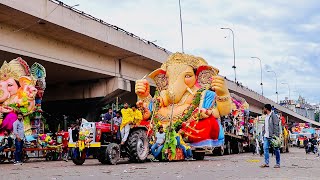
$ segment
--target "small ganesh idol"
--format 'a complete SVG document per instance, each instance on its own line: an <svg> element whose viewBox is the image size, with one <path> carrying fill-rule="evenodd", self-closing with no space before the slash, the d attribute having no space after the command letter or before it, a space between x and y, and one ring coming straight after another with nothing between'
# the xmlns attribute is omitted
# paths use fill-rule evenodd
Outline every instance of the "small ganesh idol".
<svg viewBox="0 0 320 180"><path fill-rule="evenodd" d="M4 62L0 69L0 112L1 116L0 123L0 134L6 130L12 130L13 123L17 118L16 112L21 112L26 116L34 112L35 108L35 100L38 90L35 86L40 77L44 80L45 74L45 70L41 65L40 69L37 62L30 68L26 61L19 57L19 58L12 60L9 62L4 61ZM30 124L25 124L25 127L30 127ZM25 122L27 122L26 120L30 118L25 118Z"/></svg>

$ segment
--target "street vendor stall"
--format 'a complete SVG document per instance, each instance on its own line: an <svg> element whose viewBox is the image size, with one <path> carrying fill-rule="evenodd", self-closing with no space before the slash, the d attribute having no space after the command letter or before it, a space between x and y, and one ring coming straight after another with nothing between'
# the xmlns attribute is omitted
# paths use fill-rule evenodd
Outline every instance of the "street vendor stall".
<svg viewBox="0 0 320 180"><path fill-rule="evenodd" d="M61 136L60 140L55 141L50 136L46 134L32 135L26 136L26 141L23 150L23 162L27 161L31 158L43 158L48 161L52 161L58 160L63 158L64 153L68 153L65 149L67 146L68 142L68 138L65 137L68 136L68 133L61 132L57 135ZM6 148L0 157L0 163L7 161L5 160L11 161L9 160L14 160L14 153L15 149L16 148L12 147L10 148Z"/></svg>

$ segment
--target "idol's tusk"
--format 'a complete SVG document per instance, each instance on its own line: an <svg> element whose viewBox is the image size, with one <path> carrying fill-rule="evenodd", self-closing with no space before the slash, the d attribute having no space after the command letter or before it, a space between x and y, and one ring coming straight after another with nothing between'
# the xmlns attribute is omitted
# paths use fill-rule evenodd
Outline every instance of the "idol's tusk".
<svg viewBox="0 0 320 180"><path fill-rule="evenodd" d="M187 89L188 90L190 94L194 95L194 93L188 86Z"/></svg>
<svg viewBox="0 0 320 180"><path fill-rule="evenodd" d="M147 74L141 79L145 79L146 78L148 74Z"/></svg>

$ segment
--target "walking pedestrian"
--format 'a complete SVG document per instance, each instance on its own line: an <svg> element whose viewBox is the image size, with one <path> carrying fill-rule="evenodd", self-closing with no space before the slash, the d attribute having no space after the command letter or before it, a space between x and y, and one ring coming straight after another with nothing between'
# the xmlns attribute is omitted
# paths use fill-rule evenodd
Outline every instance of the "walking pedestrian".
<svg viewBox="0 0 320 180"><path fill-rule="evenodd" d="M264 145L263 143L264 154L265 164L261 165L262 169L263 168L269 167L269 149L271 142L272 138L279 138L280 133L279 135L280 128L279 123L280 121L276 114L272 111L272 107L270 104L266 104L264 107L263 111L266 116L264 126L265 126L263 134ZM280 168L280 151L279 147L274 147L274 149L273 150L276 157L276 165L273 167L276 168Z"/></svg>
<svg viewBox="0 0 320 180"><path fill-rule="evenodd" d="M14 164L17 165L22 165L22 161L23 147L25 136L23 120L23 114L19 112L17 115L18 115L18 119L13 123L13 132L15 136L15 160Z"/></svg>
<svg viewBox="0 0 320 180"><path fill-rule="evenodd" d="M308 148L309 138L308 140L307 136L305 136L303 142L303 144L305 149L306 155L309 151L309 146Z"/></svg>
<svg viewBox="0 0 320 180"><path fill-rule="evenodd" d="M72 143L77 142L73 140L73 138L77 138L74 140L78 139L78 132L76 128L75 129L76 124L75 123L71 123L71 127L68 130L68 135L69 143ZM70 148L68 148L68 150L65 154L64 159L67 163L68 162L69 156L72 155L72 152Z"/></svg>

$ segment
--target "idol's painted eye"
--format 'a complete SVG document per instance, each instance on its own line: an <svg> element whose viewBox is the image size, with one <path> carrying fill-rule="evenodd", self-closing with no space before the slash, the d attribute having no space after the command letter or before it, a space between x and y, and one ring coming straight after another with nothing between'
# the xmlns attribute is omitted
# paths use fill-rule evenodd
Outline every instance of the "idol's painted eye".
<svg viewBox="0 0 320 180"><path fill-rule="evenodd" d="M185 75L185 78L190 78L192 76L190 75Z"/></svg>
<svg viewBox="0 0 320 180"><path fill-rule="evenodd" d="M14 85L12 83L8 83L8 87L12 87Z"/></svg>

